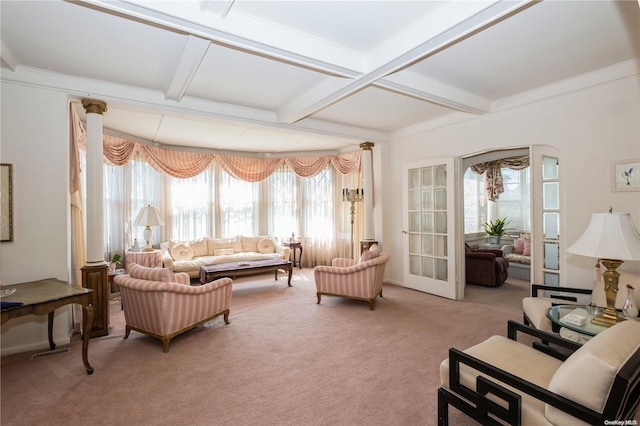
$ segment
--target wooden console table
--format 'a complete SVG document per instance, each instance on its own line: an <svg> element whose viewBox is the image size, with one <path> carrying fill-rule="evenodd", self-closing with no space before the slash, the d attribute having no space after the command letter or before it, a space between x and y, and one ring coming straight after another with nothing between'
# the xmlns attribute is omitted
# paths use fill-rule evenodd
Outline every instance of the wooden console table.
<svg viewBox="0 0 640 426"><path fill-rule="evenodd" d="M94 370L88 362L88 348L93 319L93 308L91 304L91 296L92 290L72 285L66 282L51 278L37 281L4 286L2 290L16 289L14 294L2 298L2 302L21 302L23 305L10 307L1 311L1 320L0 324L4 324L11 319L29 314L40 315L48 314L48 334L50 349L55 349L55 344L53 340L53 327L54 311L58 308L68 304L80 304L83 308L83 340L82 357L87 374L92 374Z"/></svg>

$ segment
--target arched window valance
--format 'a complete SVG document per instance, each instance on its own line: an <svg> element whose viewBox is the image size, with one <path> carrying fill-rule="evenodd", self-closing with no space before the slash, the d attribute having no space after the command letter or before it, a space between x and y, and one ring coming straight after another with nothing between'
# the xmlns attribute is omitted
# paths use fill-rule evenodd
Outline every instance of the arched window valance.
<svg viewBox="0 0 640 426"><path fill-rule="evenodd" d="M239 179L251 182L256 182L265 179L285 165L302 177L311 177L321 172L329 163L341 174L360 173L361 149L341 154L326 156L292 157L269 158L231 155L175 150L152 146L109 135L103 135L103 147L104 163L121 167L138 156L144 159L157 171L179 178L187 178L195 176L201 173L214 162L218 164L229 174ZM79 147L86 148L86 136L83 129L78 138Z"/></svg>

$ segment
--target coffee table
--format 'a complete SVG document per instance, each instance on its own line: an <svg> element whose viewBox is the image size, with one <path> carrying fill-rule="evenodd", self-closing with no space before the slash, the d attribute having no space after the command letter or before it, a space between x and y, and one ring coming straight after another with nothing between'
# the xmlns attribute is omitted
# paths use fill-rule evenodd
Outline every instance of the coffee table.
<svg viewBox="0 0 640 426"><path fill-rule="evenodd" d="M238 276L243 276L252 275L264 272L275 271L275 279L278 280L278 270L283 270L288 273L288 286L291 287L292 267L292 262L287 260L279 259L269 259L264 260L226 263L200 267L200 283L205 284L221 277L227 277L234 278Z"/></svg>

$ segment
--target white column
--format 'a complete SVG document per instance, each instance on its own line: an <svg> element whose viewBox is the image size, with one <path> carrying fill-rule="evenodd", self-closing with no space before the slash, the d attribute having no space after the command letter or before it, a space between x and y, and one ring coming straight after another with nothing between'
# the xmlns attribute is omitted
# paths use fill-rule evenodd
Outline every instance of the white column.
<svg viewBox="0 0 640 426"><path fill-rule="evenodd" d="M87 114L87 161L86 170L87 174L86 203L86 218L87 266L94 266L106 264L104 257L104 249L103 168L103 114L107 109L107 104L103 101L83 98L82 102Z"/></svg>
<svg viewBox="0 0 640 426"><path fill-rule="evenodd" d="M373 218L373 180L372 157L372 148L375 144L371 142L366 142L359 145L363 150L361 159L362 163L363 191L364 193L364 240L375 240Z"/></svg>

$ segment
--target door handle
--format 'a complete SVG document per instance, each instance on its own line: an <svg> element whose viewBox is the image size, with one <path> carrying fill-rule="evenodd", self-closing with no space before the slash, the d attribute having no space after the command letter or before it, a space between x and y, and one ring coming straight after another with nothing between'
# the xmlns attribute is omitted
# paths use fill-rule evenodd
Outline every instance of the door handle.
<svg viewBox="0 0 640 426"><path fill-rule="evenodd" d="M408 232L404 230L402 230L402 234L408 234Z"/></svg>

